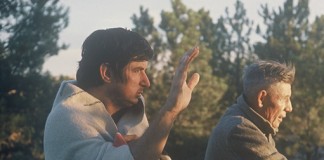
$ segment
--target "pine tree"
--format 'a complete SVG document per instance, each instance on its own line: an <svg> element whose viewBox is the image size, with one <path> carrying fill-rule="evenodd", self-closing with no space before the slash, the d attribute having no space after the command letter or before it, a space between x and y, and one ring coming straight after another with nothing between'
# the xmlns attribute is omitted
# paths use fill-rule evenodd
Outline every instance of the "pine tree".
<svg viewBox="0 0 324 160"><path fill-rule="evenodd" d="M50 56L58 54L58 51L67 47L65 44L58 44L59 35L60 31L66 27L68 22L67 16L68 10L60 5L57 0L45 0L41 1L21 0L12 1L10 0L2 0L0 3L0 32L1 36L0 43L0 119L1 123L0 146L0 159L44 159L43 152L43 132L45 121L55 95L55 90L58 86L54 78L47 74L40 74L44 60Z"/></svg>

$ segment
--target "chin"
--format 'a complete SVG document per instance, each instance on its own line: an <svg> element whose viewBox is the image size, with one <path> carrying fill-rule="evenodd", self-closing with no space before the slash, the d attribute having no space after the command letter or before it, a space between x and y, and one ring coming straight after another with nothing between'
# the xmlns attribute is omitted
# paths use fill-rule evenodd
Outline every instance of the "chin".
<svg viewBox="0 0 324 160"><path fill-rule="evenodd" d="M130 106L136 105L139 101L139 98L136 98L132 99L130 102L129 100Z"/></svg>
<svg viewBox="0 0 324 160"><path fill-rule="evenodd" d="M274 127L272 128L279 128L280 124L271 125Z"/></svg>

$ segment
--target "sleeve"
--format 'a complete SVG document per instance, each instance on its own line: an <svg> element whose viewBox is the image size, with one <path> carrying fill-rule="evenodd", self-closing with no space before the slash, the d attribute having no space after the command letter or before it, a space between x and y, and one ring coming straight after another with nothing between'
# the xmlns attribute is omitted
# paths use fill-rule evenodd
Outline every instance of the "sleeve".
<svg viewBox="0 0 324 160"><path fill-rule="evenodd" d="M129 148L128 145L122 145L117 147L112 144L114 143L103 141L104 140L97 138L93 138L95 139L90 139L81 141L76 143L68 144L71 146L66 151L64 155L63 159L82 160L87 160L91 159L96 160L133 160L133 158Z"/></svg>
<svg viewBox="0 0 324 160"><path fill-rule="evenodd" d="M229 135L228 140L229 144L233 150L233 152L237 154L237 156L244 160L274 160L272 159L281 160L287 160L285 156L278 152L274 145L273 145L269 142L267 138L259 129L252 125L248 125L243 123L232 129Z"/></svg>

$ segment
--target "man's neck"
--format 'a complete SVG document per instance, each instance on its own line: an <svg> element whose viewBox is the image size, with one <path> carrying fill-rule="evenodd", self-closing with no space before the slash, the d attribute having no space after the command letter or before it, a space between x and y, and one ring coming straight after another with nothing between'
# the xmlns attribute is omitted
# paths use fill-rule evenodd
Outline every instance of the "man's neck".
<svg viewBox="0 0 324 160"><path fill-rule="evenodd" d="M101 101L104 105L107 111L110 115L112 115L119 111L119 109L105 93L106 92L104 88L102 87L93 87L95 88L91 88L87 90L86 91L93 96Z"/></svg>
<svg viewBox="0 0 324 160"><path fill-rule="evenodd" d="M128 108L124 108L122 109L121 109L113 114L111 116L116 124L118 123L118 122L125 113L126 113L127 109Z"/></svg>

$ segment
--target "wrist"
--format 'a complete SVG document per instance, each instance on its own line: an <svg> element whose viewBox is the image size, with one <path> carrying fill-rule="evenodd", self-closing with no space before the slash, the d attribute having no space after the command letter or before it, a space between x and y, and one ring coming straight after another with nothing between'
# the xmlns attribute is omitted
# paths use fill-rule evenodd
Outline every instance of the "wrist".
<svg viewBox="0 0 324 160"><path fill-rule="evenodd" d="M162 108L164 109L160 110L160 114L167 119L173 121L171 122L175 121L178 116L180 112L176 110L168 108Z"/></svg>

